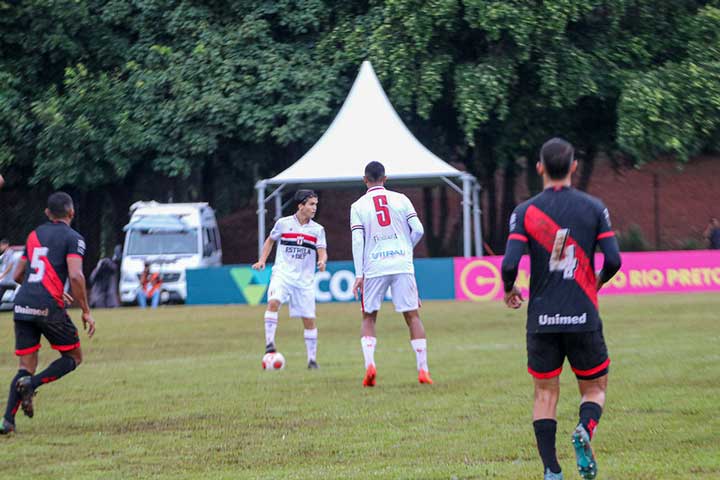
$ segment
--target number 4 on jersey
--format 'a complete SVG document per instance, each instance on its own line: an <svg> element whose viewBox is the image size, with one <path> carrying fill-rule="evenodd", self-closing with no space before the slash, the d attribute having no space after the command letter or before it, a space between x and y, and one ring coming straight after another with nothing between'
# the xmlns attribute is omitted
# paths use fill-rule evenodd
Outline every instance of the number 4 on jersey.
<svg viewBox="0 0 720 480"><path fill-rule="evenodd" d="M560 229L557 231L549 262L549 271L563 271L563 279L573 279L578 262L575 256L575 246L571 245L566 247L566 243L569 236L569 229Z"/></svg>

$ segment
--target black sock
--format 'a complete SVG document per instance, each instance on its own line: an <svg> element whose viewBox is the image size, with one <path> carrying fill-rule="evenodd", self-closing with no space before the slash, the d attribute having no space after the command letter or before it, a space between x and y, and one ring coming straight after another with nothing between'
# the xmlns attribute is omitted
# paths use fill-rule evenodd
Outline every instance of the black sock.
<svg viewBox="0 0 720 480"><path fill-rule="evenodd" d="M579 414L579 422L585 429L588 433L591 440L598 424L602 413L602 407L598 404L594 402L585 402L580 405Z"/></svg>
<svg viewBox="0 0 720 480"><path fill-rule="evenodd" d="M4 418L8 421L14 424L15 422L15 416L20 404L20 397L17 392L16 383L19 378L31 375L27 370L20 369L11 382Z"/></svg>
<svg viewBox="0 0 720 480"><path fill-rule="evenodd" d="M549 468L552 473L560 473L561 469L556 456L556 448L555 444L556 438L557 422L553 419L540 419L533 422L534 429L539 453L542 459L544 466L544 470Z"/></svg>
<svg viewBox="0 0 720 480"><path fill-rule="evenodd" d="M43 371L32 377L32 387L35 389L44 384L52 382L73 371L76 367L76 362L71 356L63 355L53 362Z"/></svg>

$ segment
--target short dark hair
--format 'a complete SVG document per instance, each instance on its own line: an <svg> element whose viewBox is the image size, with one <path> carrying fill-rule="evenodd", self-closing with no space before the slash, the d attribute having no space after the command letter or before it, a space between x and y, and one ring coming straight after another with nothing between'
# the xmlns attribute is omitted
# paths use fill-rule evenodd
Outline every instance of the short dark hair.
<svg viewBox="0 0 720 480"><path fill-rule="evenodd" d="M311 198L317 198L317 194L313 190L305 189L299 189L295 194L294 199L296 204L304 204Z"/></svg>
<svg viewBox="0 0 720 480"><path fill-rule="evenodd" d="M385 175L385 168L381 163L376 161L372 161L366 165L364 173L365 177L371 182L376 182L382 179Z"/></svg>
<svg viewBox="0 0 720 480"><path fill-rule="evenodd" d="M574 149L572 145L564 139L556 137L549 140L543 145L540 154L540 161L545 165L545 170L550 178L554 180L562 179L566 177L570 170L571 165L574 159Z"/></svg>
<svg viewBox="0 0 720 480"><path fill-rule="evenodd" d="M52 216L59 218L65 218L74 207L72 198L66 192L55 192L48 197L47 207Z"/></svg>

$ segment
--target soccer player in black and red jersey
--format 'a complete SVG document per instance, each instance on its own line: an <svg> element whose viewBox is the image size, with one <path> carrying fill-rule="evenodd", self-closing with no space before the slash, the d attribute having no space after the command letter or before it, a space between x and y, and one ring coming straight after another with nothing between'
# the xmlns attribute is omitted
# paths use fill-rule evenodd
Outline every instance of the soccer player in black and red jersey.
<svg viewBox="0 0 720 480"><path fill-rule="evenodd" d="M604 406L610 360L608 355L599 314L597 292L619 270L621 261L617 241L611 228L608 211L600 200L571 187L571 177L577 168L573 146L560 138L553 138L544 144L536 167L544 182L544 191L518 206L510 217L510 232L502 267L506 304L511 308L519 308L524 300L515 284L519 262L527 246L531 260L530 294L527 315L527 341L528 371L534 377L535 395L533 412L534 428L546 480L563 479L556 455L555 442L557 425L556 412L559 395L559 377L566 356L577 379L581 396L578 425L572 435L578 468L583 479L594 479L597 468L590 444ZM605 256L602 271L596 276L594 264L594 254L598 244Z"/></svg>
<svg viewBox="0 0 720 480"><path fill-rule="evenodd" d="M82 266L85 244L83 237L69 226L75 214L71 196L61 191L50 195L45 212L50 221L38 227L28 236L24 253L15 270L15 282L22 284L14 300L14 320L16 343L15 353L19 358L19 369L16 376L12 379L5 414L0 427L0 435L15 431L15 414L20 406L29 418L34 415L33 398L38 387L59 379L80 365L82 358L78 331L66 312L65 301L73 299L64 293L64 284L69 277L73 295L82 310L82 322L90 338L95 333L95 323L89 310ZM52 348L60 352L60 356L43 371L34 376L38 361L41 335L45 336Z"/></svg>

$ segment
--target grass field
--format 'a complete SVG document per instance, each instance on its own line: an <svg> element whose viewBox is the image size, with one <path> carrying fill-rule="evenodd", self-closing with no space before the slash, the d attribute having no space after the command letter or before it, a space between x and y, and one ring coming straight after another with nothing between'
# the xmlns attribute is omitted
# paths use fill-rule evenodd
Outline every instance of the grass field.
<svg viewBox="0 0 720 480"><path fill-rule="evenodd" d="M0 478L27 479L245 478L272 479L485 479L542 479L541 464L536 451L530 416L532 396L531 379L525 369L524 312L510 311L497 304L426 302L422 312L429 340L429 360L435 386L417 384L414 358L402 320L386 303L378 324L378 387L363 390L358 305L319 305L319 371L307 371L301 323L281 313L277 345L289 361L285 371L268 373L259 369L263 348L262 307L170 307L152 311L129 309L95 312L99 332L91 342L83 337L85 363L73 374L39 390L33 420L18 414L18 434L0 438ZM593 444L599 460L599 479L720 479L720 324L720 295L704 295L603 298L601 304L612 362L608 404ZM576 423L578 400L574 377L566 364L560 399L558 453L567 479L577 478L569 436ZM0 314L0 385L3 410L8 383L16 370L11 315ZM41 368L57 355L45 343L41 351Z"/></svg>

